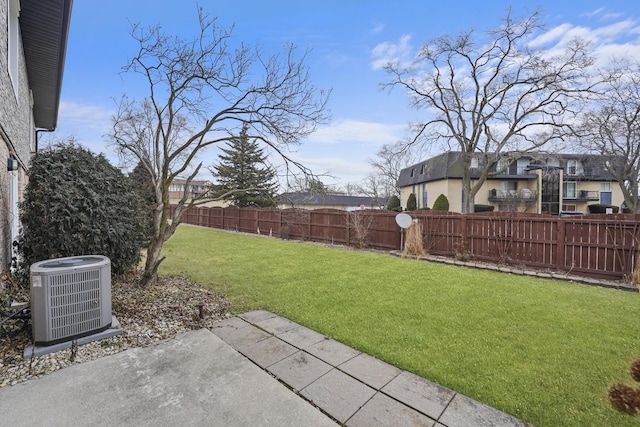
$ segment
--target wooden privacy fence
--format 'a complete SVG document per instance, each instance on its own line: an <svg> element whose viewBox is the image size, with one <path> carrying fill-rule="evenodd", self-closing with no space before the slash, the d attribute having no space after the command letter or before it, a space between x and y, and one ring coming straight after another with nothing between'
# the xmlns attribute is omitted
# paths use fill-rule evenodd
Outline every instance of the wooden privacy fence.
<svg viewBox="0 0 640 427"><path fill-rule="evenodd" d="M539 269L547 269L612 280L626 279L632 274L640 246L640 215L632 214L575 216L563 218L546 215L507 212L464 214L432 211L416 211L408 213L423 225L423 245L428 254L471 258L476 260ZM197 207L189 210L183 217L183 223L250 233L270 234L277 237L399 251L401 243L401 230L395 221L396 212L380 210L364 210L349 212L331 209L311 210L294 209Z"/></svg>

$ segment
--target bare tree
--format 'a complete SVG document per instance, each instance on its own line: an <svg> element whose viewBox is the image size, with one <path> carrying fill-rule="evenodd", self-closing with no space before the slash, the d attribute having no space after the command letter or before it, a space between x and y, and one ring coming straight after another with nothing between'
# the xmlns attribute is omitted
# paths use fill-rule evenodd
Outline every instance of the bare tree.
<svg viewBox="0 0 640 427"><path fill-rule="evenodd" d="M390 197L389 194L394 194L393 187L390 188L389 183L383 176L379 175L374 171L372 171L365 176L359 183L348 183L348 195L354 195L370 197L378 207L382 207L386 206L386 200Z"/></svg>
<svg viewBox="0 0 640 427"><path fill-rule="evenodd" d="M356 210L348 213L348 226L352 233L352 237L355 241L356 244L359 249L363 249L369 244L370 232L373 222L373 215L365 210ZM348 242L349 245L352 242Z"/></svg>
<svg viewBox="0 0 640 427"><path fill-rule="evenodd" d="M401 143L383 145L378 151L375 158L368 160L373 170L365 179L366 188L376 189L378 193L380 193L375 195L387 198L393 195L400 196L400 191L397 182L401 170L406 167L420 160L412 147L408 147Z"/></svg>
<svg viewBox="0 0 640 427"><path fill-rule="evenodd" d="M579 140L588 151L596 152L608 159L605 163L607 169L617 181L623 194L625 206L633 212L640 212L640 196L639 191L640 169L640 63L622 59L614 59L609 68L600 72L605 78L603 89L593 109L584 114L581 128L582 134Z"/></svg>
<svg viewBox="0 0 640 427"><path fill-rule="evenodd" d="M185 210L207 198L207 193L195 199L189 199L188 187L203 165L195 161L207 147L233 140L246 125L248 138L263 143L284 160L287 168L296 167L303 171L308 169L287 157L287 148L315 130L317 124L327 120L326 105L328 94L315 88L311 82L308 68L305 64L306 53L299 57L294 46L289 46L281 55L265 56L259 51L243 45L232 47L232 31L216 26L216 22L199 8L198 17L198 33L191 41L166 34L157 26L145 30L137 25L132 26L131 36L139 43L139 50L123 70L141 75L149 90L148 96L138 102L123 96L119 103L110 137L119 154L136 164L140 163L151 175L155 191L155 208L153 212L153 232L147 251L147 257L142 282L146 283L155 278L160 263L162 246L175 231ZM175 177L187 175L184 194L170 216L169 189Z"/></svg>
<svg viewBox="0 0 640 427"><path fill-rule="evenodd" d="M539 150L550 142L557 141L572 133L570 122L581 106L581 98L592 89L587 72L592 63L585 41L575 40L560 48L544 49L541 39L535 39L541 29L539 11L520 21L513 20L510 10L499 27L487 32L486 38L478 37L471 30L454 37L446 35L424 44L411 64L406 65L398 61L388 63L385 67L390 80L382 86L390 88L399 87L408 92L414 108L429 114L425 122L411 124L412 137L406 144L433 147L441 143L450 150L463 153L462 212L473 212L475 196L489 176L503 172L509 164L496 171L496 163L509 151L512 161L527 152ZM470 166L474 154L482 157L479 177L471 180Z"/></svg>
<svg viewBox="0 0 640 427"><path fill-rule="evenodd" d="M351 191L360 195L370 197L375 200L379 207L385 207L388 199L393 195L400 196L400 190L396 183L401 170L410 164L417 162L418 158L411 147L407 147L400 143L383 145L378 151L375 158L370 159L369 163L372 169L359 183L350 183Z"/></svg>

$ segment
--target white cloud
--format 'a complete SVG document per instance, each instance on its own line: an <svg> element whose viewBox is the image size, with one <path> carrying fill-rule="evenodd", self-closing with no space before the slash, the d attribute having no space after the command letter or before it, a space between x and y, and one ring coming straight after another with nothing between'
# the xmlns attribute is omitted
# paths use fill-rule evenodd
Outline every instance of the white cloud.
<svg viewBox="0 0 640 427"><path fill-rule="evenodd" d="M337 184L342 185L351 182L360 182L369 172L371 167L368 163L367 159L360 159L352 158L348 159L329 157L300 157L296 156L296 160L303 164L316 174L327 174L320 179L327 185L333 185Z"/></svg>
<svg viewBox="0 0 640 427"><path fill-rule="evenodd" d="M381 123L352 120L347 119L336 122L328 126L322 127L308 138L312 142L323 144L352 143L361 143L369 145L379 145L396 142L399 138L400 131L404 129L405 125L390 125Z"/></svg>
<svg viewBox="0 0 640 427"><path fill-rule="evenodd" d="M391 62L404 62L411 56L412 47L410 43L411 39L411 35L404 35L396 42L384 42L377 45L372 52L372 60L371 67L375 70L382 69L387 64Z"/></svg>
<svg viewBox="0 0 640 427"><path fill-rule="evenodd" d="M590 12L583 13L582 16L593 17L603 13L604 11L605 13L605 9L604 7L600 7L600 8L594 10Z"/></svg>
<svg viewBox="0 0 640 427"><path fill-rule="evenodd" d="M385 27L385 25L381 23L378 23L374 25L370 32L373 34L377 34L383 31Z"/></svg>
<svg viewBox="0 0 640 427"><path fill-rule="evenodd" d="M58 128L57 126L56 135L63 139L67 137L72 136L76 138L77 142L96 153L108 154L107 146L104 136L109 132L111 125L111 117L115 112L102 105L94 104L87 104L71 101L61 100L59 107Z"/></svg>
<svg viewBox="0 0 640 427"><path fill-rule="evenodd" d="M559 50L572 40L578 38L588 41L599 65L605 65L613 55L622 56L637 56L640 51L640 23L636 20L627 18L618 20L602 26L594 27L564 23L555 27L540 35L530 42L531 47L547 47L551 52ZM604 10L598 10L589 15L603 14ZM607 14L609 18L614 15Z"/></svg>
<svg viewBox="0 0 640 427"><path fill-rule="evenodd" d="M110 110L102 105L83 104L76 102L64 100L60 102L59 113L59 121L58 119L59 128L74 134L80 132L84 134L93 133L97 134L101 136L107 133L111 125L111 118L115 111Z"/></svg>

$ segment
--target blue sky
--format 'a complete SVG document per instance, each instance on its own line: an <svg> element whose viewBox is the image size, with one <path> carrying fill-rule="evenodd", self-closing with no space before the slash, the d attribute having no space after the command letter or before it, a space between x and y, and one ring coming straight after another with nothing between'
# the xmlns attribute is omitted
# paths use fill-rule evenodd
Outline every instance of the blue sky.
<svg viewBox="0 0 640 427"><path fill-rule="evenodd" d="M304 141L293 156L317 173L330 173L335 179L325 178L325 184L343 186L349 182L359 182L371 169L367 162L383 144L393 143L405 136L408 122L424 115L409 108L407 98L399 91L381 91L379 85L387 80L379 64L392 57L409 58L427 40L443 35L474 29L480 32L498 25L511 2L495 0L474 1L380 0L359 1L339 0L307 0L237 1L201 0L198 4L211 15L218 17L218 25L229 27L235 24L234 38L252 46L259 45L267 53L279 53L288 42L311 51L307 59L315 86L333 91L329 103L332 120ZM56 137L74 135L78 141L95 152L103 152L116 163L104 137L109 131L111 117L115 111L114 99L125 93L138 97L146 95L146 87L132 85L132 78L121 75L121 68L134 53L136 45L129 35L131 23L139 22L144 26L160 24L167 32L187 36L197 27L197 5L189 0L76 0L73 6L58 126ZM548 39L558 40L569 35L580 35L591 40L602 62L613 53L640 58L640 2L629 0L589 0L521 1L513 2L513 14L523 17L539 6L543 9ZM217 160L213 151L201 158L206 167ZM201 178L211 179L205 172Z"/></svg>

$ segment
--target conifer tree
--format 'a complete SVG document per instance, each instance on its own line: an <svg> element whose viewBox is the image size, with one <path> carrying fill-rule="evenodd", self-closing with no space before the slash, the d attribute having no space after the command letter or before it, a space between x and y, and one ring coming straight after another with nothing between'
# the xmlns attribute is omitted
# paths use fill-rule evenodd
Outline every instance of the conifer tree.
<svg viewBox="0 0 640 427"><path fill-rule="evenodd" d="M227 144L227 148L220 148L223 153L219 155L219 163L209 168L217 182L213 187L212 195L228 201L234 206L241 207L266 207L275 206L275 196L278 185L275 179L276 175L275 170L266 164L266 156L255 140L250 140L247 136L247 127L245 126L238 137L231 139Z"/></svg>

